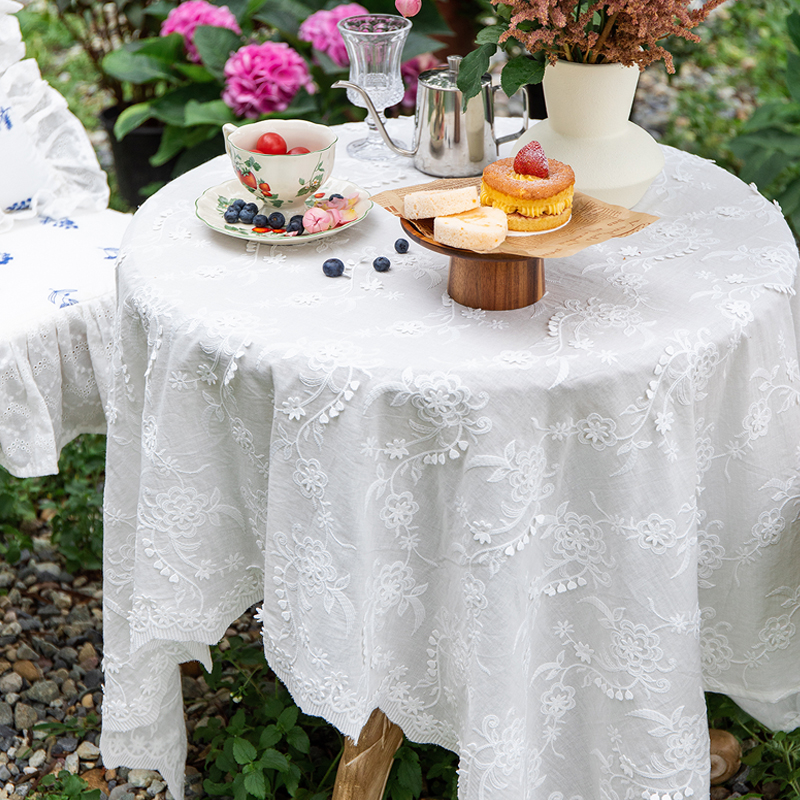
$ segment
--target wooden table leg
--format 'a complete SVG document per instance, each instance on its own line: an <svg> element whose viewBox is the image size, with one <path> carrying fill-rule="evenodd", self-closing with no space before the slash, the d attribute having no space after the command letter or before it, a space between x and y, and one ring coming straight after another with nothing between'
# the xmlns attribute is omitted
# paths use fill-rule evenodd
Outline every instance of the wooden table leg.
<svg viewBox="0 0 800 800"><path fill-rule="evenodd" d="M403 740L403 730L391 721L376 707L362 729L357 743L346 736L343 754L337 771L332 800L381 800L393 762L393 757Z"/></svg>

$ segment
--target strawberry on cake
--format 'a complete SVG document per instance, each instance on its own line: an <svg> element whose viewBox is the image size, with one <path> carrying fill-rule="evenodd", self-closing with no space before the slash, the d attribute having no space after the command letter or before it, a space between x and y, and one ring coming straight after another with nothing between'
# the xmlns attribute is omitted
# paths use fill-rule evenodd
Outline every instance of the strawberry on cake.
<svg viewBox="0 0 800 800"><path fill-rule="evenodd" d="M483 172L480 193L481 205L499 208L508 215L508 228L512 231L537 232L557 228L568 222L571 216L574 191L575 176L571 167L556 160L547 158L539 142L532 141L519 150L514 158L502 158L488 165Z"/></svg>

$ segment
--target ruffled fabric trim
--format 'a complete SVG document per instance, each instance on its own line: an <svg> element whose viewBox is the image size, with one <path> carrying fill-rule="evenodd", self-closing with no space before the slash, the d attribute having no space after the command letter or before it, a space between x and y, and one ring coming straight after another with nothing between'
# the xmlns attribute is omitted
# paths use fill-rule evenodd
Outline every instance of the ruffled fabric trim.
<svg viewBox="0 0 800 800"><path fill-rule="evenodd" d="M25 54L25 46L22 40L19 23L14 14L21 9L22 5L14 0L0 0L0 76L12 65L21 60Z"/></svg>
<svg viewBox="0 0 800 800"><path fill-rule="evenodd" d="M82 433L106 433L105 409L111 378L111 360L116 301L113 292L97 298L55 311L36 325L5 342L0 354L0 464L19 478L56 474L60 452L64 445Z"/></svg>
<svg viewBox="0 0 800 800"><path fill-rule="evenodd" d="M10 98L34 148L46 164L48 176L47 186L35 193L28 208L12 212L0 211L0 232L10 229L15 219L24 219L39 215L62 217L80 210L102 211L108 207L109 191L106 173L100 168L94 149L82 124L69 110L65 98L42 79L35 59L28 59L9 65L0 76L0 87ZM4 24L13 27L6 17L0 17Z"/></svg>

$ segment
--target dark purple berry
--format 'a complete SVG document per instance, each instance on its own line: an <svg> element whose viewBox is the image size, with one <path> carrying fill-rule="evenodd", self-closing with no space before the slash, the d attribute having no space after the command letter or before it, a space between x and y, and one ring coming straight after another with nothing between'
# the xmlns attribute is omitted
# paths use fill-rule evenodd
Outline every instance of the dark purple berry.
<svg viewBox="0 0 800 800"><path fill-rule="evenodd" d="M400 238L395 241L394 246L396 252L402 254L407 253L409 249L409 243L405 238Z"/></svg>
<svg viewBox="0 0 800 800"><path fill-rule="evenodd" d="M374 269L379 272L385 272L390 269L391 263L387 257L380 256L374 259L373 264Z"/></svg>
<svg viewBox="0 0 800 800"><path fill-rule="evenodd" d="M245 199L237 198L231 203L230 208L234 208L238 210L244 207L245 203Z"/></svg>
<svg viewBox="0 0 800 800"><path fill-rule="evenodd" d="M239 221L245 224L251 224L256 214L245 207L239 213Z"/></svg>
<svg viewBox="0 0 800 800"><path fill-rule="evenodd" d="M269 227L268 218L263 214L258 214L254 216L252 223L254 227L261 228L265 228Z"/></svg>
<svg viewBox="0 0 800 800"><path fill-rule="evenodd" d="M226 222L230 224L234 224L239 222L239 210L232 208L228 208L224 213L224 218Z"/></svg>
<svg viewBox="0 0 800 800"><path fill-rule="evenodd" d="M243 205L242 209L252 213L255 216L258 212L258 207L255 203L251 202Z"/></svg>
<svg viewBox="0 0 800 800"><path fill-rule="evenodd" d="M304 228L301 216L296 216L291 219L286 228L286 232L296 232L301 235L304 231Z"/></svg>
<svg viewBox="0 0 800 800"><path fill-rule="evenodd" d="M268 225L274 229L283 229L285 226L285 216L280 212L277 211L270 214L268 218Z"/></svg>
<svg viewBox="0 0 800 800"><path fill-rule="evenodd" d="M343 199L343 195L336 193L334 193L329 196L329 200L339 199Z"/></svg>
<svg viewBox="0 0 800 800"><path fill-rule="evenodd" d="M326 276L331 277L337 277L343 274L344 268L343 262L339 259L335 258L327 259L323 264L323 271Z"/></svg>

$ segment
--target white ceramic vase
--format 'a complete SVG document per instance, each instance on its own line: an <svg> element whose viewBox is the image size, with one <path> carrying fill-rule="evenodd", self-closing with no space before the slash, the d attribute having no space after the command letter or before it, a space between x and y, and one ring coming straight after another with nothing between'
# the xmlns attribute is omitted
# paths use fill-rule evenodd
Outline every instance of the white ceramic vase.
<svg viewBox="0 0 800 800"><path fill-rule="evenodd" d="M628 67L617 64L588 64L560 61L546 67L543 86L548 118L533 125L517 140L513 153L532 140L539 141L547 156L569 164L575 172L577 190L606 202L630 208L639 201L664 166L663 152L651 135L628 119L630 114L640 73L637 66Z"/></svg>

